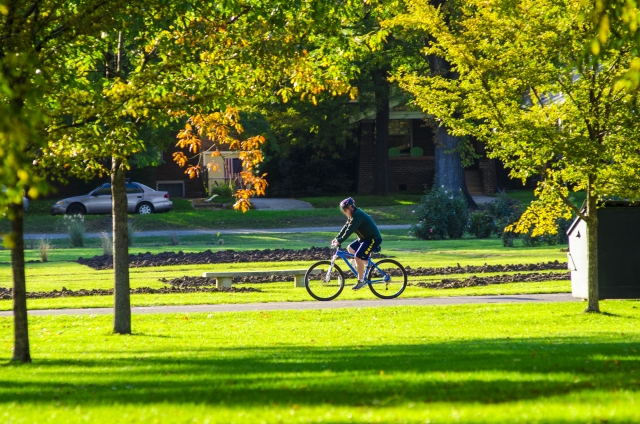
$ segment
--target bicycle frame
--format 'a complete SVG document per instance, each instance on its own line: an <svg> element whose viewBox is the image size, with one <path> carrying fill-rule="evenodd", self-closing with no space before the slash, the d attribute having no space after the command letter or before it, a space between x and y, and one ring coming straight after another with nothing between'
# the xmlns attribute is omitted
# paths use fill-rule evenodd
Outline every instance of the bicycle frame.
<svg viewBox="0 0 640 424"><path fill-rule="evenodd" d="M369 257L365 270L364 279L369 284L381 284L388 283L392 278L382 270L372 261L371 257ZM351 260L356 256L338 247L332 257L330 269L327 272L327 281L335 263L338 258L342 259L351 271L357 278L357 270L351 265ZM382 275L382 279L373 280L369 280L369 275L374 268Z"/></svg>

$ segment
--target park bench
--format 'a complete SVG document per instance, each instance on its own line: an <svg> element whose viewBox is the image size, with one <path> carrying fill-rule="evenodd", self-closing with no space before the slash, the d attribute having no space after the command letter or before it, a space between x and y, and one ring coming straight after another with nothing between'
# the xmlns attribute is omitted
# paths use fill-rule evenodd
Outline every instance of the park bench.
<svg viewBox="0 0 640 424"><path fill-rule="evenodd" d="M206 278L216 278L216 288L227 287L231 287L233 277L265 277L275 275L283 275L287 276L292 275L294 276L294 287L305 287L304 279L307 269L298 269L294 270L271 270L249 271L219 272L204 272L202 276ZM314 270L313 274L318 274L321 270Z"/></svg>

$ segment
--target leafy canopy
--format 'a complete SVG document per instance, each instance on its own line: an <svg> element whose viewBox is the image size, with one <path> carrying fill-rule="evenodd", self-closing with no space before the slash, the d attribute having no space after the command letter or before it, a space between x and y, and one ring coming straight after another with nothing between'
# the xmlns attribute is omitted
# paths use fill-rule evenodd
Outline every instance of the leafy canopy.
<svg viewBox="0 0 640 424"><path fill-rule="evenodd" d="M537 190L539 198L531 204L516 229L523 232L535 225L534 235L556 232L555 221L559 216L569 217L571 210L588 220L592 218L569 199L569 191L587 190L588 196L599 198L618 197L633 199L640 198L640 183L636 175L640 165L640 120L638 114L638 89L627 89L618 83L634 61L630 41L617 45L609 44L595 55L585 50L600 28L585 16L592 16L590 4L575 1L527 0L510 1L492 0L451 1L440 7L434 7L429 0L407 0L409 12L387 22L388 26L399 26L422 34L431 41L423 52L446 58L460 78L450 79L437 74L428 76L401 68L395 76L401 87L413 93L419 106L460 136L470 135L487 144L490 157L500 158L511 171L511 176L522 179L537 176L540 180Z"/></svg>

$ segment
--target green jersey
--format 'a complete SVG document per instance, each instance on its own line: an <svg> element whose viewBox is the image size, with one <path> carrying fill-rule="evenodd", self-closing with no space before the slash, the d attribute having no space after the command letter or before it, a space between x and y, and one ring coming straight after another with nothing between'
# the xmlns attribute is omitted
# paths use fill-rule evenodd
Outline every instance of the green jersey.
<svg viewBox="0 0 640 424"><path fill-rule="evenodd" d="M379 229L371 217L363 211L357 208L355 208L354 212L342 229L336 239L339 243L341 243L346 240L349 236L355 232L361 242L364 239L382 239Z"/></svg>

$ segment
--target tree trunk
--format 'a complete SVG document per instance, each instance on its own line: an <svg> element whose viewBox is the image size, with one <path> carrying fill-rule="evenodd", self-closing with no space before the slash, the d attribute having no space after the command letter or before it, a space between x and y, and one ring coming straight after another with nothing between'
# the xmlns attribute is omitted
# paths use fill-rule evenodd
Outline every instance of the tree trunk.
<svg viewBox="0 0 640 424"><path fill-rule="evenodd" d="M9 215L11 223L11 232L10 236L11 248L11 256L13 279L13 291L14 333L14 348L12 361L27 363L31 362L28 333L28 323L26 297L26 285L24 251L24 211L22 202L19 204L10 204Z"/></svg>
<svg viewBox="0 0 640 424"><path fill-rule="evenodd" d="M598 265L598 225L597 202L594 196L590 194L589 189L587 196L587 212L589 220L587 223L587 241L588 281L588 305L584 312L593 312L600 313L599 302Z"/></svg>
<svg viewBox="0 0 640 424"><path fill-rule="evenodd" d="M114 332L120 334L131 334L131 317L129 267L127 210L128 204L126 190L126 170L121 160L114 158L112 160L111 180L112 198L113 236L114 288Z"/></svg>
<svg viewBox="0 0 640 424"><path fill-rule="evenodd" d="M436 131L435 152L435 184L453 192L463 194L470 208L476 208L477 206L467 189L461 155L458 149L459 139L457 137L450 135L447 128L443 126L439 126ZM452 79L457 79L457 75L451 72L449 63L443 58L433 55L429 55L429 64L432 75L438 75ZM432 0L433 4L438 5L444 3L444 1Z"/></svg>
<svg viewBox="0 0 640 424"><path fill-rule="evenodd" d="M468 192L466 185L464 169L462 165L461 155L457 150L459 139L449 134L446 127L441 126L436 129L435 164L436 169L435 176L435 183L438 187L442 187L446 190L455 193L462 194L465 198L469 207L476 208L476 203Z"/></svg>
<svg viewBox="0 0 640 424"><path fill-rule="evenodd" d="M378 69L373 74L373 80L375 88L376 118L376 133L374 150L373 183L373 194L384 195L389 195L389 189L388 153L389 149L389 103L390 85L387 78L388 74L387 69Z"/></svg>

